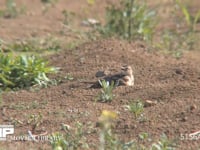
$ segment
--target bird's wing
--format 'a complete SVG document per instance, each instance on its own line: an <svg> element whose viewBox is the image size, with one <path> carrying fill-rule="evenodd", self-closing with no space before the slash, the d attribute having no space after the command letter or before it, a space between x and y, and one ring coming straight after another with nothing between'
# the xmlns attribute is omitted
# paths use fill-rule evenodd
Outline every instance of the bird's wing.
<svg viewBox="0 0 200 150"><path fill-rule="evenodd" d="M127 76L127 73L123 72L119 73L118 73L111 76L111 79L114 80L118 80L124 77L125 76Z"/></svg>
<svg viewBox="0 0 200 150"><path fill-rule="evenodd" d="M115 86L118 86L119 84L119 80L125 77L126 75L126 73L117 73L119 74L115 74L113 75L107 76L101 79L101 80L105 80L106 81L110 83L108 84L111 84L113 80Z"/></svg>

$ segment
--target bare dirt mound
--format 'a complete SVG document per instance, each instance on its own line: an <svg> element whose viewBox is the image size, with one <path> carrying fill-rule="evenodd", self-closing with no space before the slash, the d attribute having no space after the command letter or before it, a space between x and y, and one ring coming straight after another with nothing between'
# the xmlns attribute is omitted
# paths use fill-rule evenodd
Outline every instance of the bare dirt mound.
<svg viewBox="0 0 200 150"><path fill-rule="evenodd" d="M21 91L9 93L3 95L3 106L1 110L0 122L5 124L8 123L13 123L16 125L15 134L27 134L27 130L31 130L31 125L28 121L29 116L40 112L43 117L43 121L38 128L46 131L50 134L54 132L59 131L62 123L68 124L72 126L78 121L87 125L89 123L95 125L102 110L111 110L119 113L119 117L116 124L115 131L121 139L127 140L134 139L138 140L138 135L142 132L147 132L151 138L156 140L164 133L171 139L176 141L179 149L195 149L199 148L199 139L196 140L186 139L190 133L200 130L199 126L200 122L199 118L200 114L199 108L200 104L200 97L199 93L200 85L200 66L194 61L184 58L177 60L173 58L159 55L154 53L148 52L141 43L129 43L121 40L111 39L87 43L72 50L66 50L50 57L49 60L53 65L61 68L59 76L63 77L69 74L73 76L74 80L70 81L64 81L60 85L51 87L37 91ZM114 71L119 69L124 64L130 65L134 68L135 82L135 87L119 87L114 90L115 97L111 103L105 103L95 102L95 99L100 89L87 89L89 85L81 81L96 81L95 74L98 70L102 70L114 68ZM145 107L144 112L144 121L137 121L131 112L125 110L124 106L139 99L143 101L150 100L157 103L155 106ZM34 143L30 142L21 142L3 143L3 146L11 149L15 149L17 144L17 149L36 148L50 148L49 143ZM97 133L91 133L88 137L90 143L97 143ZM148 141L146 144L149 145Z"/></svg>

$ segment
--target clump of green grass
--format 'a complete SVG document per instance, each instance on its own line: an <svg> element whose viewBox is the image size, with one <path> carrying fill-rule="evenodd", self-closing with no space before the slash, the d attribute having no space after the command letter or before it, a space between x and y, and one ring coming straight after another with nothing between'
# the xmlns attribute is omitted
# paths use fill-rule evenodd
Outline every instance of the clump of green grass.
<svg viewBox="0 0 200 150"><path fill-rule="evenodd" d="M144 111L144 104L139 100L137 100L137 101L130 104L131 105L126 105L126 107L129 111L133 113L136 118L140 117L143 113Z"/></svg>
<svg viewBox="0 0 200 150"><path fill-rule="evenodd" d="M0 53L0 89L4 89L11 88L9 89L24 88L29 87L33 85L37 84L41 86L47 86L51 81L47 76L47 74L51 73L55 73L57 69L53 67L48 67L48 62L40 58L33 56L12 56L14 55Z"/></svg>
<svg viewBox="0 0 200 150"><path fill-rule="evenodd" d="M115 86L113 80L110 85L109 82L104 80L100 81L102 80L99 80L99 83L101 86L102 87L101 92L98 97L98 101L104 102L108 102L112 101L114 97L113 92L113 90Z"/></svg>
<svg viewBox="0 0 200 150"><path fill-rule="evenodd" d="M121 0L120 7L116 7L114 4L107 8L106 23L104 27L99 29L100 30L102 34L107 36L116 35L128 40L139 39L147 41L151 41L153 36L154 30L156 24L155 17L155 11L153 11L147 8L147 5L136 0Z"/></svg>

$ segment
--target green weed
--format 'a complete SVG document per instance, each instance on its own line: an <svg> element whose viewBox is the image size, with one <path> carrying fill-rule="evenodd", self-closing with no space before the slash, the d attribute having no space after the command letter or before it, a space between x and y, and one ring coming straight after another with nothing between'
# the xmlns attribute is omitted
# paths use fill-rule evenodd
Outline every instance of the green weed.
<svg viewBox="0 0 200 150"><path fill-rule="evenodd" d="M17 56L15 57L11 55L0 53L0 88L3 89L11 88L12 89L29 87L33 85L37 84L41 86L47 86L51 81L47 76L48 73L54 73L56 72L56 68L46 66L48 65L47 61L44 61L43 59L33 56Z"/></svg>
<svg viewBox="0 0 200 150"><path fill-rule="evenodd" d="M105 102L106 102L112 101L113 97L114 99L113 90L115 86L113 81L112 80L111 85L109 84L110 83L104 80L100 81L99 79L99 84L100 84L102 88L101 92L98 97L98 101Z"/></svg>
<svg viewBox="0 0 200 150"><path fill-rule="evenodd" d="M148 9L146 4L144 3L140 3L136 0L122 0L120 4L121 4L119 8L114 5L110 6L112 7L107 8L106 25L100 30L102 34L108 36L112 35L116 35L129 40L135 39L139 39L147 41L151 41L153 36L154 30L156 24L155 17L156 12Z"/></svg>
<svg viewBox="0 0 200 150"><path fill-rule="evenodd" d="M131 112L132 112L137 119L139 117L143 114L144 110L144 104L139 100L137 100L137 101L130 104L131 105L126 105L125 107Z"/></svg>

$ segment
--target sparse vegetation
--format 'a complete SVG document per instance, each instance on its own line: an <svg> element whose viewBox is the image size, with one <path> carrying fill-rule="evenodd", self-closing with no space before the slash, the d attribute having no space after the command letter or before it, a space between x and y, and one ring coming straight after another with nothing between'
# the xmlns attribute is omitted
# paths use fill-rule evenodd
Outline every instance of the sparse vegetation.
<svg viewBox="0 0 200 150"><path fill-rule="evenodd" d="M175 144L171 141L168 139L166 135L163 135L160 140L159 140L148 147L138 143L134 140L132 140L128 142L126 142L119 140L118 136L112 131L118 116L115 112L110 111L106 110L103 110L100 117L99 116L98 127L100 128L99 135L99 142L101 142L93 147L93 148L101 150L105 150L109 149L114 150L139 150L137 149L146 150L175 150ZM77 128L73 129L68 125L62 125L62 129L64 129L65 133L63 136L61 133L56 133L52 134L52 137L54 137L50 142L52 146L53 150L63 150L72 149L72 150L81 148L82 149L90 149L89 144L87 144L86 139L86 134L83 130L83 126L82 124L78 122L76 127ZM148 133L142 133L139 135L142 141L148 140ZM56 139L58 140L53 140Z"/></svg>
<svg viewBox="0 0 200 150"><path fill-rule="evenodd" d="M18 16L20 14L25 12L25 7L17 8L17 6L15 2L15 0L6 0L6 9L4 10L0 10L0 16L3 16L5 18L14 18Z"/></svg>
<svg viewBox="0 0 200 150"><path fill-rule="evenodd" d="M190 32L195 32L196 30L196 26L197 24L200 20L200 10L193 16L190 12L188 8L183 4L184 3L179 0L176 0L176 4L178 5L179 9L181 9L181 11L185 18L185 21L188 27Z"/></svg>
<svg viewBox="0 0 200 150"><path fill-rule="evenodd" d="M60 43L58 39L51 37L46 37L48 38L44 38L38 39L37 38L26 40L20 40L13 43L8 43L2 42L2 45L1 43L0 47L3 52L23 52L36 53L40 52L38 53L46 52L57 51L61 49Z"/></svg>
<svg viewBox="0 0 200 150"><path fill-rule="evenodd" d="M23 88L29 87L36 84L37 84L41 86L47 86L51 81L47 76L48 73L54 73L56 72L56 68L51 67L47 67L48 63L42 59L34 56L12 56L14 55L0 53L0 88L3 89L12 88L10 89Z"/></svg>
<svg viewBox="0 0 200 150"><path fill-rule="evenodd" d="M146 4L135 0L122 0L120 4L121 4L120 7L116 7L114 4L107 9L106 24L100 31L105 35L108 36L112 35L116 35L126 39L131 40L135 39L139 40L139 39L147 41L151 41L154 33L154 29L156 24L155 17L155 11L151 10L148 9Z"/></svg>
<svg viewBox="0 0 200 150"><path fill-rule="evenodd" d="M129 111L133 113L136 118L137 118L143 114L144 109L144 105L140 100L136 100L138 101L133 102L129 105L124 106L129 110Z"/></svg>
<svg viewBox="0 0 200 150"><path fill-rule="evenodd" d="M113 97L114 99L113 90L115 86L113 80L110 85L109 82L104 80L100 81L99 79L99 83L101 86L102 87L101 92L98 97L98 101L104 102L108 102L112 101Z"/></svg>
<svg viewBox="0 0 200 150"><path fill-rule="evenodd" d="M33 101L29 104L21 102L16 104L17 103L9 105L9 107L8 108L16 110L24 110L37 109L41 109L45 108L46 104L47 106L47 101L43 101L39 102L37 101Z"/></svg>
<svg viewBox="0 0 200 150"><path fill-rule="evenodd" d="M176 0L175 3L175 7L174 14L175 20L179 20L174 23L176 23L176 27L171 29L165 29L161 35L161 42L159 43L157 43L157 39L154 44L159 50L161 50L165 52L165 53L172 54L174 57L179 58L181 57L184 51L189 50L193 50L197 48L199 44L199 36L200 36L199 32L196 27L200 19L200 11L199 11L193 16L189 10L184 4L184 3L179 0ZM183 16L181 18L180 16L180 12L181 12Z"/></svg>
<svg viewBox="0 0 200 150"><path fill-rule="evenodd" d="M105 110L103 110L101 115L99 119L99 125L100 129L99 136L100 145L99 146L97 145L94 147L100 150L113 149L121 149L128 150L134 143L135 142L124 143L118 140L116 134L115 136L112 132L112 126L114 122L112 121L116 120L117 114L113 112ZM61 137L59 138L60 140L55 141L51 141L51 144L54 150L56 150L59 148L64 150L69 149L79 149L80 147L83 149L89 149L89 145L86 142L85 136L83 130L82 131L83 125L79 123L78 123L74 133L70 131L72 131L72 130L69 126L65 126L64 130L66 131L65 136L64 136L59 133L56 133L52 135Z"/></svg>
<svg viewBox="0 0 200 150"><path fill-rule="evenodd" d="M52 146L53 150L57 150L59 149L66 150L70 149L71 150L79 149L79 148L83 149L87 149L89 148L87 143L86 141L85 134L83 130L83 125L81 123L77 122L76 124L76 128L73 129L68 126L63 126L64 132L65 130L65 135L61 135L60 133L56 133L51 136L55 137L59 137L59 140L51 140L50 142Z"/></svg>
<svg viewBox="0 0 200 150"><path fill-rule="evenodd" d="M149 150L175 150L176 148L176 147L175 143L169 140L166 135L163 134L158 142L152 144L151 149Z"/></svg>

